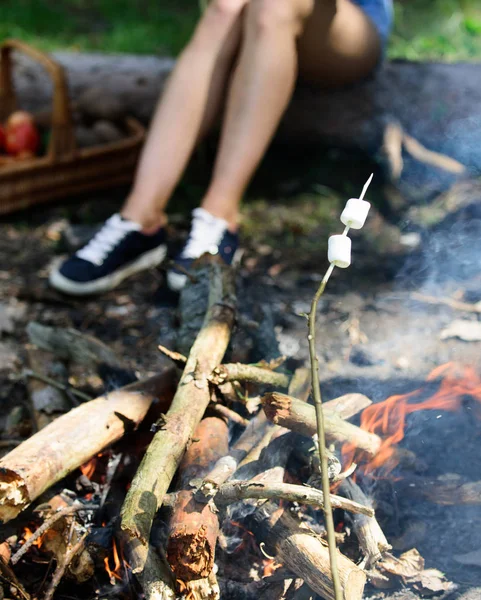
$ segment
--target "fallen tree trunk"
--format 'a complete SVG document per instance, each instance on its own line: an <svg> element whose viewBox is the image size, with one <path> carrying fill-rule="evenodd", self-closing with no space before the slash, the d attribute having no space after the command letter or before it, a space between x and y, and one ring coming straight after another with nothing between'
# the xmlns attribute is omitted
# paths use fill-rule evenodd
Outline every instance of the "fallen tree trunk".
<svg viewBox="0 0 481 600"><path fill-rule="evenodd" d="M334 594L331 577L329 554L328 548L319 537L303 529L295 519L282 509L271 503L267 503L257 510L253 518L253 531L258 541L266 543L269 551L275 551L278 560L309 585L309 587L326 600L334 600ZM339 575L343 591L343 600L361 600L366 580L364 572L351 561L339 552L337 558Z"/></svg>
<svg viewBox="0 0 481 600"><path fill-rule="evenodd" d="M218 264L212 264L211 275L209 307L202 327L193 345L171 406L165 417L160 430L155 435L133 480L122 508L122 521L121 526L130 536L139 538L143 544L148 545L152 522L184 454L186 448L210 401L208 378L214 367L218 365L222 359L229 342L235 314L232 301L234 288L232 272Z"/></svg>
<svg viewBox="0 0 481 600"><path fill-rule="evenodd" d="M165 391L169 389L174 377L174 368L169 367L159 374L147 380L135 383L107 395L85 403L60 417L21 444L0 460L0 521L6 522L14 518L43 492L103 449L121 438L125 433L134 429L142 422L155 397L160 400L160 409L166 410L170 403L170 396L164 396Z"/></svg>
<svg viewBox="0 0 481 600"><path fill-rule="evenodd" d="M224 420L214 417L209 417L202 420L196 429L194 435L195 440L188 449L179 468L181 490L177 493L169 528L169 536L167 544L167 559L176 578L184 583L190 580L208 577L214 567L215 550L219 529L218 516L208 504L196 502L190 481L205 475L212 463L228 453L228 428Z"/></svg>
<svg viewBox="0 0 481 600"><path fill-rule="evenodd" d="M453 157L474 171L481 171L481 149L478 142L478 129L471 124L481 122L481 64L455 64L388 61L372 76L355 85L333 90L319 90L314 87L299 89L289 107L278 134L278 139L306 143L319 141L344 147L359 149L373 156L382 149L386 124L393 121L399 122L403 129L427 146ZM150 120L159 95L174 64L173 59L125 55L119 56L79 53L58 52L53 54L66 68L71 95L75 98L88 88L95 87L106 91L120 102L124 110L146 122ZM50 83L39 67L19 56L14 70L16 87L26 108L33 110L45 107L51 97ZM442 101L442 119L438 116Z"/></svg>
<svg viewBox="0 0 481 600"><path fill-rule="evenodd" d="M313 436L317 431L316 415L314 407L288 395L272 392L263 396L262 403L267 418L272 422L307 436ZM327 409L324 410L326 439L329 443L350 444L354 447L364 452L370 457L374 457L378 452L382 442L381 438L345 421L340 415Z"/></svg>

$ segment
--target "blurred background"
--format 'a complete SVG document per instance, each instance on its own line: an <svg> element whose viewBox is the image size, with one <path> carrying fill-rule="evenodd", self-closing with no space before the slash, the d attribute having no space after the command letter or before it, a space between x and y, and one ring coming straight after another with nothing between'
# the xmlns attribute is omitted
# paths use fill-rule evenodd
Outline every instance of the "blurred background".
<svg viewBox="0 0 481 600"><path fill-rule="evenodd" d="M0 37L17 37L45 50L60 49L149 54L177 55L188 39L199 13L198 0L39 0L0 0ZM395 5L396 16L394 33L391 40L388 53L390 58L402 58L414 60L439 59L449 61L469 61L481 58L481 2L477 0L397 0Z"/></svg>

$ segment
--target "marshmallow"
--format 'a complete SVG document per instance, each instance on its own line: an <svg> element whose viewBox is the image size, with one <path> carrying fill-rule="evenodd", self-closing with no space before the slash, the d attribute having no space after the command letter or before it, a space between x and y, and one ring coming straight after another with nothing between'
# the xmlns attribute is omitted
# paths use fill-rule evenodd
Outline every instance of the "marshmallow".
<svg viewBox="0 0 481 600"><path fill-rule="evenodd" d="M328 238L328 259L331 264L340 268L348 268L351 262L351 239L344 235L335 235Z"/></svg>
<svg viewBox="0 0 481 600"><path fill-rule="evenodd" d="M361 229L365 222L371 205L369 202L356 198L352 198L348 200L340 218L343 224L353 229Z"/></svg>

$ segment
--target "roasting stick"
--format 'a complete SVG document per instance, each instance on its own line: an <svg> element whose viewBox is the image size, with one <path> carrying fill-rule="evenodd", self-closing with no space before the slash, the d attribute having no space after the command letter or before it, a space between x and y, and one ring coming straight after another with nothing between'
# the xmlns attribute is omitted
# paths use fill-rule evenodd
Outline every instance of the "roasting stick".
<svg viewBox="0 0 481 600"><path fill-rule="evenodd" d="M335 266L346 269L350 264L351 242L347 235L350 228L362 228L371 204L363 200L373 177L372 173L363 188L360 198L349 200L341 216L341 221L346 225L342 235L329 237L328 257L330 264L312 301L311 308L308 318L308 337L311 368L312 390L316 413L322 487L324 498L324 510L329 548L330 563L335 600L342 600L343 592L337 566L338 557L335 539L335 532L330 499L330 486L327 465L324 418L319 378L319 360L317 356L315 334L318 302L324 291Z"/></svg>

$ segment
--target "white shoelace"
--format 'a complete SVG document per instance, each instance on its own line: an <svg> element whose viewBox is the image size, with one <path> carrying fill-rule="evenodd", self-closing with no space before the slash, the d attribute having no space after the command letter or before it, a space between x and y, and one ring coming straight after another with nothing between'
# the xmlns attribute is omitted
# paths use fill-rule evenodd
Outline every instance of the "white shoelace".
<svg viewBox="0 0 481 600"><path fill-rule="evenodd" d="M193 216L192 225L188 240L181 254L181 258L195 259L206 253L216 254L218 251L218 246L227 228L227 222L214 216L202 208L197 208L192 211Z"/></svg>
<svg viewBox="0 0 481 600"><path fill-rule="evenodd" d="M107 256L112 250L128 233L141 230L141 225L122 218L119 214L115 214L107 220L103 226L86 246L77 252L76 256L97 266L101 266Z"/></svg>

